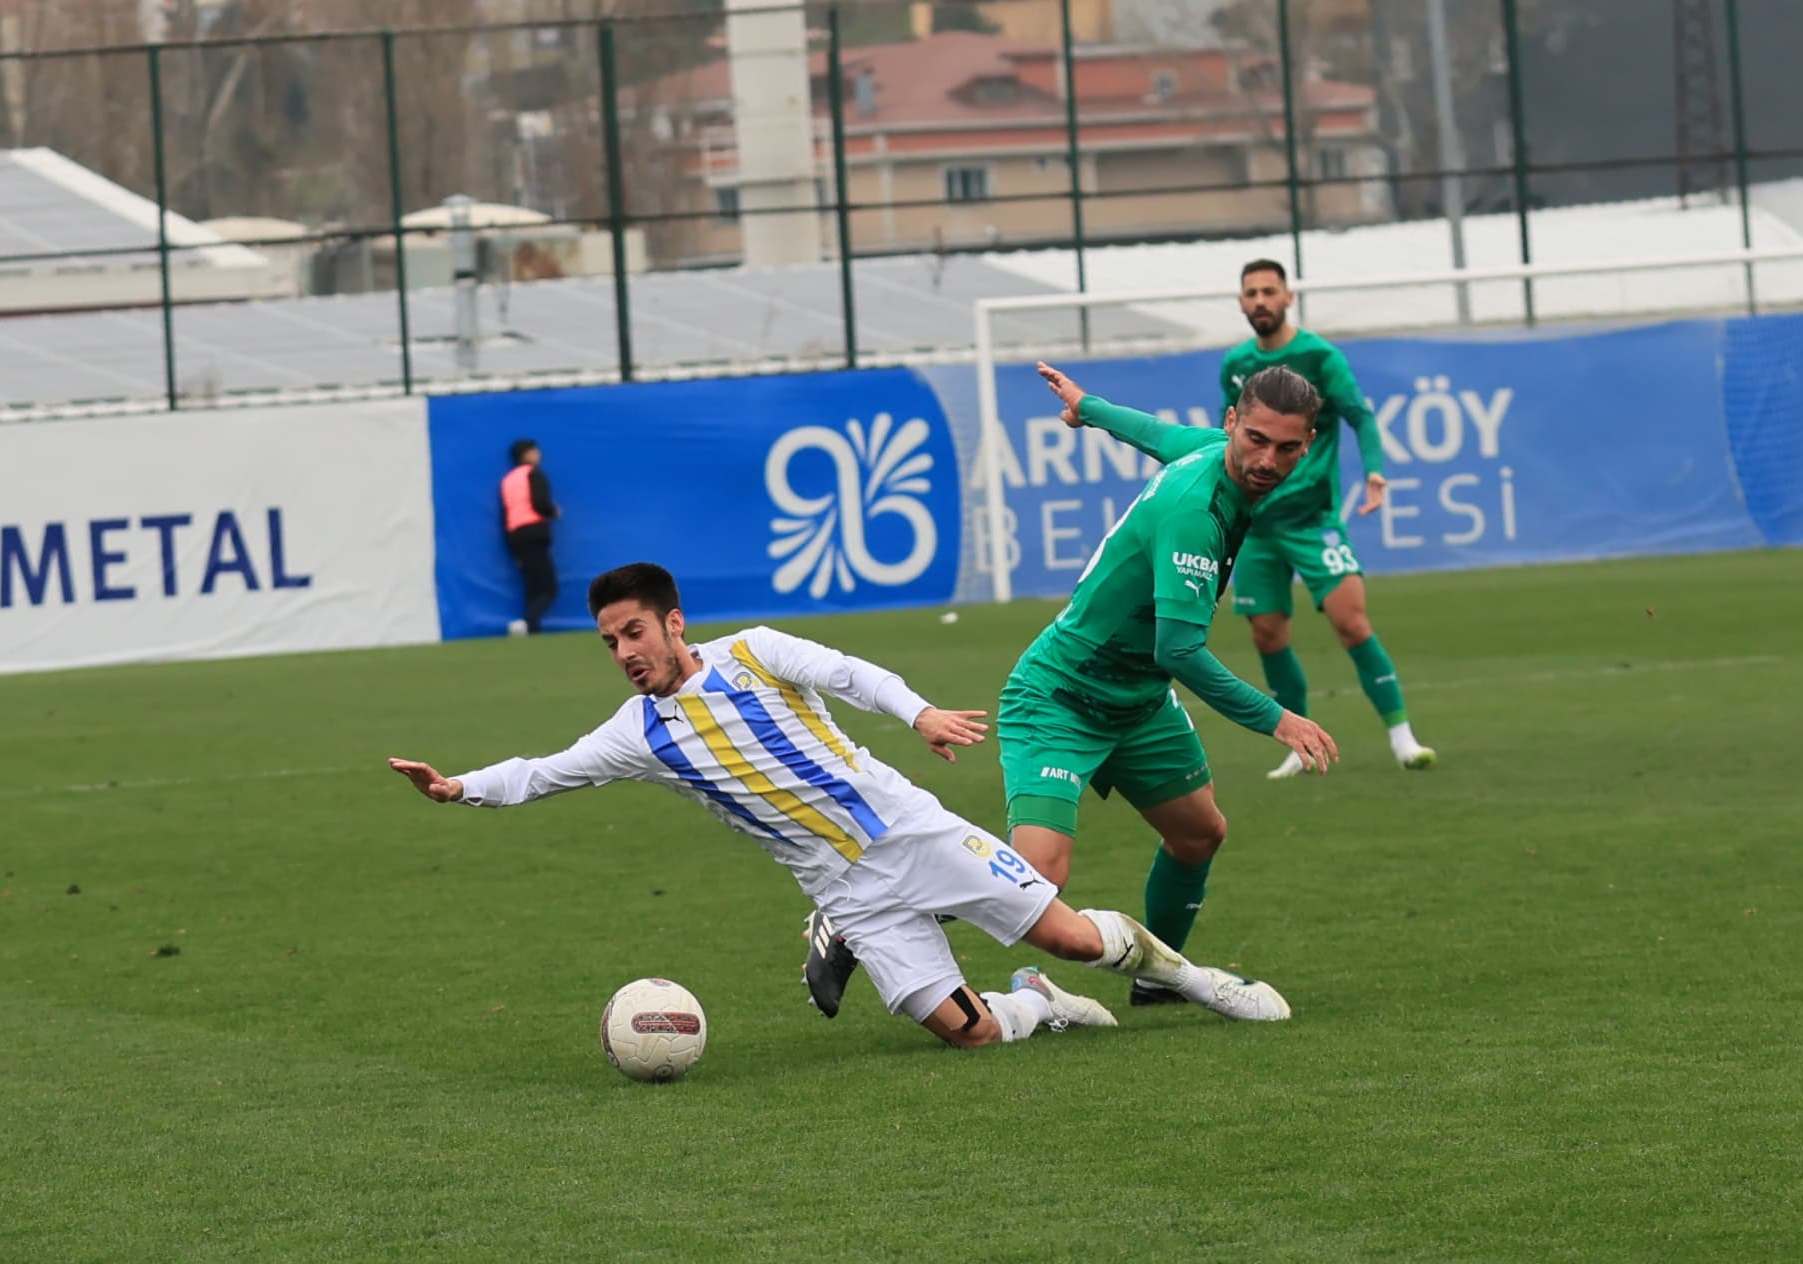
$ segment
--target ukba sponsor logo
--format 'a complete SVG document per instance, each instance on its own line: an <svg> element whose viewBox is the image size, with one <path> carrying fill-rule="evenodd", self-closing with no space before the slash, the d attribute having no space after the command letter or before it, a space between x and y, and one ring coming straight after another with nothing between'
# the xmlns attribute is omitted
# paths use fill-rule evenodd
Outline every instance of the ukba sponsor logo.
<svg viewBox="0 0 1803 1264"><path fill-rule="evenodd" d="M1191 590L1199 599L1213 598L1219 575L1219 567L1216 560L1207 556L1190 552L1174 551L1171 555L1171 561L1185 586Z"/></svg>
<svg viewBox="0 0 1803 1264"><path fill-rule="evenodd" d="M1181 574L1189 578L1202 579L1215 579L1218 575L1218 564L1216 560L1205 555L1187 552L1176 551L1171 554L1172 562Z"/></svg>
<svg viewBox="0 0 1803 1264"><path fill-rule="evenodd" d="M816 425L798 427L783 434L770 448L765 463L765 487L779 514L769 521L773 537L767 555L779 562L771 581L776 592L788 593L804 587L813 598L823 598L835 584L844 592L852 592L860 582L885 587L903 586L919 578L935 560L939 533L925 498L931 491L935 457L925 449L930 437L929 422L916 417L897 426L889 413L878 413L867 428L860 420L848 420L843 431ZM823 453L831 465L831 486L822 495L804 495L791 481L791 463L807 450ZM871 540L874 525L888 518L898 518L910 542L899 559L879 558ZM894 529L884 532L885 541L894 539Z"/></svg>

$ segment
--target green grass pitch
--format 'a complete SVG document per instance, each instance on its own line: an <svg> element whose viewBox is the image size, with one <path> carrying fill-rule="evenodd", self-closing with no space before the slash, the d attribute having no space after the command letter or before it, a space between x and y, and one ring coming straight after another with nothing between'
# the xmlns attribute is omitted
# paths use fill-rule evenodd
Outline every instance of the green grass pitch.
<svg viewBox="0 0 1803 1264"><path fill-rule="evenodd" d="M961 1055L884 1013L861 977L836 1022L807 1009L799 982L803 896L753 844L664 793L626 785L500 814L429 805L381 763L390 753L430 759L446 770L559 747L609 713L626 688L592 636L0 678L0 1261L898 1259L1631 1260L1803 1258L1803 635L1803 553L1792 551L1376 580L1372 612L1400 667L1417 730L1443 757L1431 775L1398 772L1347 662L1316 617L1297 624L1317 706L1346 756L1329 778L1267 784L1278 746L1200 715L1231 830L1190 954L1272 979L1296 1008L1286 1026L1235 1026L1195 1010L1127 1010L1122 983L1065 964L1052 977L1118 1004L1124 1026ZM970 608L950 627L927 610L787 625L894 667L941 704L990 708L1010 663L1054 607ZM664 1088L628 1083L599 1057L594 1024L612 988L645 973L680 979L707 1005L711 1047L688 1081ZM1138 912L1152 839L1126 806L1090 799L1069 896ZM964 814L1000 827L1000 776L990 749L946 768L900 725L839 707L852 733ZM973 983L993 988L1033 955L950 928ZM1223 616L1215 640L1236 671L1257 672L1241 621Z"/></svg>

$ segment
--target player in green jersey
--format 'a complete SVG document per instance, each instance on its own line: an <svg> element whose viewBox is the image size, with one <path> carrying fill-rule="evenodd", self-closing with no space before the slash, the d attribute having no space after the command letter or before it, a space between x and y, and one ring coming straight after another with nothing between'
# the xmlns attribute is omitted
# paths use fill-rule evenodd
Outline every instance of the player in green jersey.
<svg viewBox="0 0 1803 1264"><path fill-rule="evenodd" d="M1176 679L1229 719L1285 743L1305 766L1324 772L1338 751L1327 732L1231 674L1206 647L1213 614L1255 510L1306 458L1321 397L1301 376L1280 366L1251 376L1218 430L1177 427L1090 395L1050 365L1038 369L1063 406L1066 424L1102 428L1166 463L1103 540L1078 581L1068 605L1025 651L1003 689L998 719L1011 846L1058 886L1068 881L1080 796L1086 784L1104 797L1117 788L1162 838L1147 884L1147 925L1168 944L1186 941L1201 905L1211 861L1227 832L1201 742L1172 685ZM1273 1017L1269 986L1247 979L1232 1017ZM1134 1003L1165 999L1161 990L1135 982Z"/></svg>
<svg viewBox="0 0 1803 1264"><path fill-rule="evenodd" d="M1267 682L1277 701L1300 716L1308 713L1306 675L1291 645L1293 577L1299 577L1353 660L1363 690L1386 725L1394 757L1406 769L1432 768L1437 754L1416 739L1410 725L1396 668L1369 621L1362 569L1339 519L1339 432L1342 421L1355 433L1366 478L1361 516L1381 508L1386 494L1381 439L1376 422L1341 350L1288 320L1292 296L1282 264L1261 258L1242 268L1239 307L1256 335L1225 354L1220 379L1225 404L1234 403L1244 383L1261 370L1278 364L1296 371L1318 390L1323 401L1312 445L1289 479L1257 506L1234 572L1233 609L1248 618ZM1294 753L1268 774L1271 779L1288 778L1304 770Z"/></svg>

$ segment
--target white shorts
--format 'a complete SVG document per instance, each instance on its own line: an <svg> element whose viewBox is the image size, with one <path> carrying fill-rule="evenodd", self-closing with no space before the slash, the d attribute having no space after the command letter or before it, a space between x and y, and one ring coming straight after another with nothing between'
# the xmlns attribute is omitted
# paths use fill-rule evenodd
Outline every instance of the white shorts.
<svg viewBox="0 0 1803 1264"><path fill-rule="evenodd" d="M949 914L973 924L1006 946L1016 943L1059 894L1053 885L997 837L948 813L915 829L890 832L814 898L861 961L888 1010L922 1021L965 981L935 914Z"/></svg>

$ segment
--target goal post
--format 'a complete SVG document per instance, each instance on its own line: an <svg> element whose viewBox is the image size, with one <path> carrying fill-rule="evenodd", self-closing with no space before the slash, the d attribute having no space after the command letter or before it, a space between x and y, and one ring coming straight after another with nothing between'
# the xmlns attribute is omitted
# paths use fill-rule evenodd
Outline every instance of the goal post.
<svg viewBox="0 0 1803 1264"><path fill-rule="evenodd" d="M1007 442L998 400L997 371L1002 353L1013 363L1037 355L1030 340L1012 340L998 352L997 319L1063 312L1089 313L1101 309L1184 303L1224 303L1238 298L1237 286L1202 289L1171 289L1052 294L980 299L974 303L978 438L988 568L992 600L1003 603L1013 600L1013 586L1009 553L1004 446ZM1526 284L1541 280L1741 265L1746 270L1748 307L1753 307L1752 270L1755 264L1803 261L1803 245L1673 256L1604 260L1578 264L1536 264L1334 279L1295 279L1289 287L1299 296L1515 282ZM1118 339L1089 339L1087 328L1080 355L1132 354L1146 349L1146 338L1128 335ZM1206 344L1199 334L1185 339L1166 339L1164 350L1187 350ZM1042 346L1048 351L1055 340L1062 355L1069 340L1047 338ZM1376 326L1359 333L1381 332ZM1406 327L1420 329L1430 321Z"/></svg>

